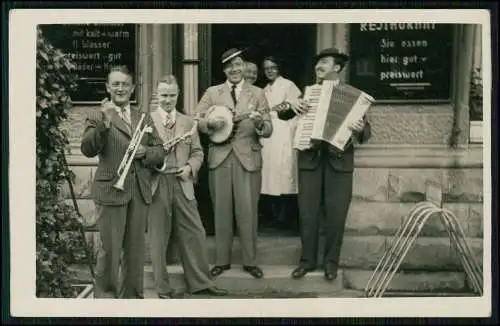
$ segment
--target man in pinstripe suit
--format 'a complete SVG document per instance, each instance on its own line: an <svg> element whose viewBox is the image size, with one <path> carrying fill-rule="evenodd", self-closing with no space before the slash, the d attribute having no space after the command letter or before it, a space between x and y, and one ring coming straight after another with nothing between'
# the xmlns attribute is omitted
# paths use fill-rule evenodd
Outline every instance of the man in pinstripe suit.
<svg viewBox="0 0 500 326"><path fill-rule="evenodd" d="M162 163L166 153L155 127L151 133L145 133L124 183L124 190L118 190L113 187L118 178L117 169L128 148L132 135L141 117L140 109L130 106L130 97L134 90L133 78L125 66L112 67L108 76L106 87L111 100L104 103L100 111L91 111L87 118L80 151L87 157L100 157L91 191L95 205L101 241L101 246L98 253L94 294L96 298L143 298L143 285L145 238L145 227L148 205L152 202L151 183L151 167ZM148 113L141 128L146 125L154 126ZM120 263L123 248L122 283L119 277Z"/></svg>

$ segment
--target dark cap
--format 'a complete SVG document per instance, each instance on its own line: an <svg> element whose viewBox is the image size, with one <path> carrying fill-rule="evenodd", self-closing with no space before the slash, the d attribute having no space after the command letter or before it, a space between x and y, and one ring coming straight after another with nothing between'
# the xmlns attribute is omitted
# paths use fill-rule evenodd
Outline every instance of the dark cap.
<svg viewBox="0 0 500 326"><path fill-rule="evenodd" d="M231 48L223 53L221 57L221 61L223 65L224 64L236 57L241 55L244 51L236 48Z"/></svg>
<svg viewBox="0 0 500 326"><path fill-rule="evenodd" d="M329 48L322 50L320 53L315 56L314 61L316 64L321 58L330 56L341 60L344 62L348 61L349 57L345 54L340 52L338 49L334 48Z"/></svg>

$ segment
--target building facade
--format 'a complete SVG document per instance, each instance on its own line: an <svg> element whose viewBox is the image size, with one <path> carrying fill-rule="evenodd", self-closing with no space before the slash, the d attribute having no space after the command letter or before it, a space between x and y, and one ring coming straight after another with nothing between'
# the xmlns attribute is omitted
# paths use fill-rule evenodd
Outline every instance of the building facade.
<svg viewBox="0 0 500 326"><path fill-rule="evenodd" d="M373 134L368 143L358 146L355 159L353 200L349 214L346 239L342 255L344 266L355 268L372 268L415 203L426 199L426 181L433 181L443 193L443 206L456 215L478 258L482 257L483 213L483 155L481 118L471 118L471 73L475 67L482 68L480 25L404 24L334 24L242 25L186 24L182 25L140 24L133 28L133 68L137 79L136 102L145 110L149 110L154 100L154 87L162 75L174 73L181 83L181 96L178 108L190 115L206 88L223 80L220 56L227 48L237 46L247 47L249 59L260 65L264 56L272 54L284 58L283 75L295 81L300 88L312 83L314 74L312 56L326 47L335 47L351 55L349 66L343 73L343 79L375 97L377 101L368 114ZM86 111L97 109L96 101L75 101L67 128L73 145L69 161L77 177L76 187L81 208L91 220L93 207L89 191L97 161L85 158L78 151ZM407 261L409 267L436 269L444 269L460 264L444 229L438 222L430 221ZM211 209L206 182L202 171L198 192L198 200L204 222L210 230Z"/></svg>

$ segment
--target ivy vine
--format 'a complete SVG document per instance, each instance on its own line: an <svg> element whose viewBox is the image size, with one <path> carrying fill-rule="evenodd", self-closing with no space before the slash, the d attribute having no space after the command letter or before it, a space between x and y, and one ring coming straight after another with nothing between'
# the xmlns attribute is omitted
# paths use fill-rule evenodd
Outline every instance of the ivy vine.
<svg viewBox="0 0 500 326"><path fill-rule="evenodd" d="M483 91L482 72L480 67L475 67L472 72L471 80L470 99L470 121L483 121Z"/></svg>
<svg viewBox="0 0 500 326"><path fill-rule="evenodd" d="M65 202L61 191L66 179L66 168L63 156L69 145L67 133L59 127L67 118L67 111L71 104L71 100L68 94L76 87L76 77L73 71L75 66L61 51L50 44L39 28L37 28L36 85L36 237L36 297L75 297L77 289L71 285L73 275L69 268L71 264L82 259L85 254L83 243L78 231L83 224L73 207Z"/></svg>

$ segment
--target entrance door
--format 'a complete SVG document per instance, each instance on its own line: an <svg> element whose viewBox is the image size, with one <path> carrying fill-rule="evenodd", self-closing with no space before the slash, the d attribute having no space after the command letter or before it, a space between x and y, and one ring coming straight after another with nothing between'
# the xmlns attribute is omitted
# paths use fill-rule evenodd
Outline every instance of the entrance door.
<svg viewBox="0 0 500 326"><path fill-rule="evenodd" d="M312 58L315 52L316 38L316 25L312 24L213 24L212 29L212 84L222 83L225 79L220 60L222 53L231 47L248 48L244 55L245 60L256 63L259 68L259 77L255 85L261 87L265 86L265 77L261 69L262 61L266 56L272 55L282 60L282 75L286 78L292 80L302 90L306 84L311 84L313 75L312 64Z"/></svg>
<svg viewBox="0 0 500 326"><path fill-rule="evenodd" d="M314 75L313 66L313 58L316 47L316 24L213 24L210 26L211 32L211 59L207 64L211 64L211 69L200 69L204 71L211 71L211 75L207 79L211 81L211 85L220 84L226 80L222 70L221 57L222 53L228 49L234 47L243 49L247 48L243 56L248 61L256 63L259 68L259 76L255 86L264 87L266 82L262 69L262 62L265 57L271 55L277 57L281 62L281 74L286 78L292 80L302 91L306 85L312 84ZM206 161L200 171L197 190L199 202L199 211L208 234L213 234L213 214L211 201L209 195ZM208 140L201 134L201 140L207 154ZM206 90L200 90L202 94Z"/></svg>

